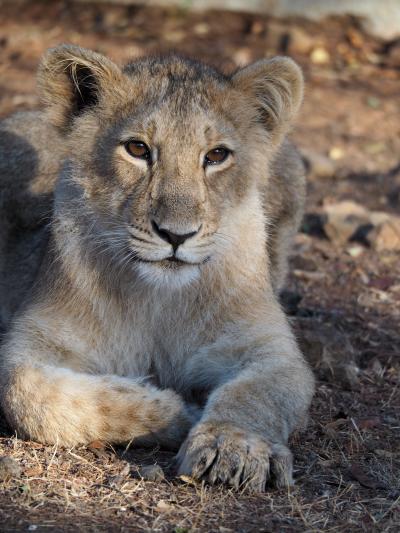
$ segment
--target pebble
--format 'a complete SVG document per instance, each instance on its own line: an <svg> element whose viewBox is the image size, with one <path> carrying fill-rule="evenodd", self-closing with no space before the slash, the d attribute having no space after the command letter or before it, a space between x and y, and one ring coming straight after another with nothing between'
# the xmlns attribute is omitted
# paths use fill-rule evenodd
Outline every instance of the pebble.
<svg viewBox="0 0 400 533"><path fill-rule="evenodd" d="M334 162L330 158L318 153L310 151L305 151L304 155L309 165L312 174L319 178L331 178L335 176L335 172L336 168Z"/></svg>
<svg viewBox="0 0 400 533"><path fill-rule="evenodd" d="M233 59L236 65L240 67L246 66L247 64L251 63L252 59L252 54L250 49L248 48L243 47L235 51L233 55Z"/></svg>
<svg viewBox="0 0 400 533"><path fill-rule="evenodd" d="M336 161L337 160L342 159L344 156L344 152L342 148L338 147L332 147L329 152L329 156L331 159Z"/></svg>
<svg viewBox="0 0 400 533"><path fill-rule="evenodd" d="M344 201L324 206L324 211L326 215L326 220L324 223L324 229L326 234L331 241L339 245L345 244L349 239L355 235L359 228L371 224L368 210L359 204L352 201Z"/></svg>
<svg viewBox="0 0 400 533"><path fill-rule="evenodd" d="M165 475L163 469L157 464L153 464L155 465L148 465L140 467L138 471L139 475L144 479L148 481L152 481L154 482L161 481L165 479Z"/></svg>
<svg viewBox="0 0 400 533"><path fill-rule="evenodd" d="M8 480L12 478L19 478L21 475L21 469L18 463L14 459L10 457L5 456L0 458L0 481L4 481Z"/></svg>
<svg viewBox="0 0 400 533"><path fill-rule="evenodd" d="M368 240L376 251L381 252L387 251L394 252L400 252L400 217L393 217L376 227L368 236Z"/></svg>
<svg viewBox="0 0 400 533"><path fill-rule="evenodd" d="M291 28L289 36L290 36L289 43L289 51L292 55L294 53L307 54L311 51L315 43L314 38L310 36L307 32L300 28Z"/></svg>
<svg viewBox="0 0 400 533"><path fill-rule="evenodd" d="M321 65L325 65L329 63L330 59L330 55L328 51L324 48L322 47L317 47L312 50L312 51L310 55L311 62L315 64Z"/></svg>
<svg viewBox="0 0 400 533"><path fill-rule="evenodd" d="M199 23L194 26L193 30L195 34L200 36L205 35L207 35L210 31L210 26L206 23Z"/></svg>

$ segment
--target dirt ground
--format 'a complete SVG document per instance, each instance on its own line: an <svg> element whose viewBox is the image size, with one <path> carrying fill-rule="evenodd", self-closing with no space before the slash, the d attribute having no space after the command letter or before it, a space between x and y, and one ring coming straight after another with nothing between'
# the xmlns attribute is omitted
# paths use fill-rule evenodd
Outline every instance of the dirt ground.
<svg viewBox="0 0 400 533"><path fill-rule="evenodd" d="M69 450L19 440L0 422L0 455L14 457L21 469L20 475L0 483L0 531L162 531L180 533L192 531L222 532L237 531L371 531L394 532L400 531L400 252L378 249L364 239L343 240L330 238L324 224L324 209L342 200L353 200L370 211L400 214L400 42L383 43L364 35L353 18L331 19L319 25L301 20L276 20L260 16L219 12L192 14L182 9L164 10L153 8L91 5L54 1L7 5L0 2L0 115L40 105L35 90L35 68L44 49L65 41L96 49L121 62L149 53L173 50L207 60L227 72L254 59L283 53L291 55L303 66L308 84L303 109L292 135L309 164L309 196L304 224L295 244L291 273L284 301L307 352L313 352L318 384L308 430L293 437L296 484L290 491L271 490L256 497L174 479L171 454L155 450L112 449L95 443L92 447ZM157 463L165 469L166 480L154 482L142 480L136 471L140 465Z"/></svg>

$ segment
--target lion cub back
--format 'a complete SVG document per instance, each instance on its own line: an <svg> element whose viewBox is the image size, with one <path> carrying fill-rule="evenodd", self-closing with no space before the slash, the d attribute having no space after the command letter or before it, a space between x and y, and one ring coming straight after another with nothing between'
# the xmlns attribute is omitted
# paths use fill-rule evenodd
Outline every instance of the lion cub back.
<svg viewBox="0 0 400 533"><path fill-rule="evenodd" d="M0 122L0 211L1 215L0 238L0 331L5 329L9 321L23 299L34 279L47 241L47 223L52 212L53 190L63 152L61 140L53 127L45 121L43 114L39 112L21 112Z"/></svg>

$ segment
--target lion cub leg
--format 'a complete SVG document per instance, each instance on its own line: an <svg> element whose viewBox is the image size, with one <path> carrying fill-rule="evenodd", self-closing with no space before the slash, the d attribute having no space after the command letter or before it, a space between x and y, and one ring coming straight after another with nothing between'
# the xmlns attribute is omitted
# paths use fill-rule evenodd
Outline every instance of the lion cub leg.
<svg viewBox="0 0 400 533"><path fill-rule="evenodd" d="M0 381L0 399L2 407L10 425L23 437L46 443L57 443L68 446L91 442L97 439L115 443L134 441L143 445L153 445L157 443L170 448L176 448L183 440L191 425L191 420L183 401L177 394L170 390L160 390L138 379L134 380L111 375L101 376L75 372L69 369L52 366L51 365L21 363L2 369Z"/></svg>

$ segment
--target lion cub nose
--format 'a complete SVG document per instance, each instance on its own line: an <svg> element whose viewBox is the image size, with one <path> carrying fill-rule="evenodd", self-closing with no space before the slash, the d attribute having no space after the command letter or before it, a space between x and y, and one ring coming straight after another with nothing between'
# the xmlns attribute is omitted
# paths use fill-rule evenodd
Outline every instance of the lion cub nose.
<svg viewBox="0 0 400 533"><path fill-rule="evenodd" d="M182 244L188 239L192 237L197 234L200 228L198 230L188 233L182 234L178 234L174 233L167 229L159 226L152 220L152 225L154 232L164 240L172 245L174 252Z"/></svg>

